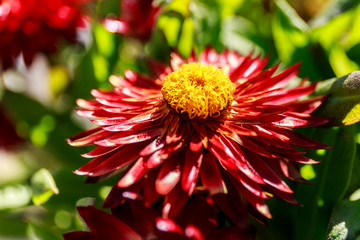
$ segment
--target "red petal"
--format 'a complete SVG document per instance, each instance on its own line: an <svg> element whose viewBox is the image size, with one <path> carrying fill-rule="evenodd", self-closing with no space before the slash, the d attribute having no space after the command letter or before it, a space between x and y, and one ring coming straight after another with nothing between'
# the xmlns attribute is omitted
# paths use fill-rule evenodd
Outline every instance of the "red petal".
<svg viewBox="0 0 360 240"><path fill-rule="evenodd" d="M174 222L173 220L169 219L161 218L157 218L156 221L156 227L159 231L163 232L167 232L176 233L183 235L183 231L181 227Z"/></svg>
<svg viewBox="0 0 360 240"><path fill-rule="evenodd" d="M169 194L165 197L164 204L162 211L164 219L165 218L176 218L176 217L186 203L189 197L187 192L185 192L181 187L179 183Z"/></svg>
<svg viewBox="0 0 360 240"><path fill-rule="evenodd" d="M313 112L316 109L326 100L326 96L321 96L317 97L305 100L293 102L288 104L288 106L292 109L289 111L296 112L297 112L305 114L309 114Z"/></svg>
<svg viewBox="0 0 360 240"><path fill-rule="evenodd" d="M172 52L171 55L171 59L170 63L173 70L176 70L177 69L186 62L178 53L174 52Z"/></svg>
<svg viewBox="0 0 360 240"><path fill-rule="evenodd" d="M96 100L91 100L77 99L77 101L76 102L79 107L89 110L97 110L101 109L101 106L103 105L99 104Z"/></svg>
<svg viewBox="0 0 360 240"><path fill-rule="evenodd" d="M98 239L119 240L117 239L141 240L141 236L140 236L132 229L124 223L116 218L116 217L109 214L100 210L96 209L93 207L77 207L78 211L80 215L90 229Z"/></svg>
<svg viewBox="0 0 360 240"><path fill-rule="evenodd" d="M179 162L179 159L175 158L171 158L166 161L165 161L161 167L158 177L155 183L156 189L157 192L162 195L167 195L176 185L179 181L181 176L181 169L180 171L181 166Z"/></svg>
<svg viewBox="0 0 360 240"><path fill-rule="evenodd" d="M306 114L294 113L290 112L284 114L285 118L279 121L273 122L274 126L289 127L293 128L306 127L312 127L322 125L327 123L331 120L330 119L322 117L311 116Z"/></svg>
<svg viewBox="0 0 360 240"><path fill-rule="evenodd" d="M254 240L256 235L254 231L249 229L242 229L235 226L228 226L220 229L216 232L212 239L215 240L219 239L224 240Z"/></svg>
<svg viewBox="0 0 360 240"><path fill-rule="evenodd" d="M209 139L211 144L209 144L209 151L216 156L225 169L239 170L255 182L263 184L264 182L263 180L249 163L240 149L231 143L226 137L220 138L216 134Z"/></svg>
<svg viewBox="0 0 360 240"><path fill-rule="evenodd" d="M282 72L273 77L270 77L275 71L278 67L278 65L272 68L267 69L272 70L271 75L267 75L266 78L259 79L251 88L251 92L255 92L266 91L276 88L278 88L282 87L293 77L297 74L300 63L298 63L286 69ZM263 73L258 75L262 75L265 71Z"/></svg>
<svg viewBox="0 0 360 240"><path fill-rule="evenodd" d="M259 126L255 126L264 133L266 133L270 134L269 137L272 136L272 140L275 138L279 139L285 143L300 147L312 149L327 149L332 147L330 146L309 138L304 135L297 132L291 129L287 128L283 128L275 126L265 126L261 127Z"/></svg>
<svg viewBox="0 0 360 240"><path fill-rule="evenodd" d="M281 177L276 174L269 166L266 162L266 159L250 151L246 151L245 153L252 166L255 168L257 172L262 178L265 183L284 192L292 193L293 192L281 178Z"/></svg>
<svg viewBox="0 0 360 240"><path fill-rule="evenodd" d="M157 193L155 186L155 182L157 178L160 168L154 168L156 169L151 169L147 174L145 180L144 178L143 191L143 201L145 206L149 207L159 200L161 196Z"/></svg>
<svg viewBox="0 0 360 240"><path fill-rule="evenodd" d="M160 140L157 138L151 142L151 143L141 150L140 155L141 156L147 156L152 154L160 149L164 147L164 139Z"/></svg>
<svg viewBox="0 0 360 240"><path fill-rule="evenodd" d="M233 69L229 76L232 81L234 81L240 78L248 78L254 74L256 74L260 72L265 66L266 65L268 60L267 59L255 58L254 59L249 56L246 56L246 57L237 67Z"/></svg>
<svg viewBox="0 0 360 240"><path fill-rule="evenodd" d="M145 146L146 142L142 143L124 146L113 154L109 156L101 157L96 158L83 166L76 171L77 174L84 175L88 175L94 177L103 175L121 168L130 162L134 160L139 157L138 149Z"/></svg>
<svg viewBox="0 0 360 240"><path fill-rule="evenodd" d="M202 184L210 193L212 195L219 193L224 193L225 191L224 187L225 185L219 171L218 166L215 161L215 157L211 154L210 153L206 153L205 152L203 161L201 165L200 172L200 177Z"/></svg>
<svg viewBox="0 0 360 240"><path fill-rule="evenodd" d="M128 187L132 185L142 177L148 170L148 169L144 167L143 159L141 156L136 162L125 174L118 182L117 185L118 187L123 188Z"/></svg>
<svg viewBox="0 0 360 240"><path fill-rule="evenodd" d="M316 84L312 84L312 85L302 87L298 87L289 89L284 89L278 90L267 95L273 97L273 100L268 101L266 104L277 105L288 103L297 100L301 97L307 95L311 93L315 90Z"/></svg>
<svg viewBox="0 0 360 240"><path fill-rule="evenodd" d="M82 154L82 157L89 158L93 158L105 155L120 148L122 146L108 147L99 146L97 147L91 151L85 154Z"/></svg>
<svg viewBox="0 0 360 240"><path fill-rule="evenodd" d="M68 144L72 146L87 146L93 144L94 144L95 141L106 138L112 136L113 133L106 131L99 127L97 128L96 128L84 131L79 133L72 137L68 139L67 140Z"/></svg>
<svg viewBox="0 0 360 240"><path fill-rule="evenodd" d="M93 235L91 232L75 231L76 232L71 232L63 234L63 238L66 240L97 240Z"/></svg>
<svg viewBox="0 0 360 240"><path fill-rule="evenodd" d="M268 69L257 75L255 75L244 82L243 79L238 79L240 80L236 82L237 87L236 92L236 94L242 95L250 93L259 92L264 90L268 91L270 89L266 88L263 88L263 85L267 86L269 81L271 80L271 77L276 71L279 66L279 64L277 64L277 65ZM264 89L260 91L260 87Z"/></svg>
<svg viewBox="0 0 360 240"><path fill-rule="evenodd" d="M143 202L139 200L128 200L123 204L111 209L112 214L129 226L142 236L142 239L153 239L155 236L155 222L159 215L158 210L157 212L155 208L149 207L144 206Z"/></svg>
<svg viewBox="0 0 360 240"><path fill-rule="evenodd" d="M118 145L129 144L142 142L153 138L160 135L161 131L161 128L158 127L158 128L151 129L143 131L139 133L131 134L133 135L128 135L123 137L115 138L111 138L109 141L114 143Z"/></svg>
<svg viewBox="0 0 360 240"><path fill-rule="evenodd" d="M190 142L190 146L187 150L185 155L185 159L182 176L181 183L183 190L191 193L193 188L194 190L198 176L199 170L202 162L203 156L203 151L202 144L200 138L196 133L192 138Z"/></svg>
<svg viewBox="0 0 360 240"><path fill-rule="evenodd" d="M235 180L236 180L244 187L250 192L254 195L261 198L266 199L268 198L263 191L259 185L259 184L253 181L247 177L239 171L237 171L229 170L228 172L233 176Z"/></svg>

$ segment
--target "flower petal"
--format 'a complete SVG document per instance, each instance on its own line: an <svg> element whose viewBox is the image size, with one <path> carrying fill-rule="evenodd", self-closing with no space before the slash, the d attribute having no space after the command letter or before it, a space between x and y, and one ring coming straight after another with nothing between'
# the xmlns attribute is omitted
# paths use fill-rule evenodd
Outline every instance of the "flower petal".
<svg viewBox="0 0 360 240"><path fill-rule="evenodd" d="M97 239L104 239L113 240L124 239L141 240L141 236L140 236L132 229L124 223L115 217L107 213L90 206L88 207L79 207L77 208L80 215L92 232L93 232Z"/></svg>
<svg viewBox="0 0 360 240"><path fill-rule="evenodd" d="M218 168L218 165L216 164L214 155L213 155L209 153L204 153L204 155L200 170L200 177L202 184L210 193L212 195L225 192L225 185Z"/></svg>
<svg viewBox="0 0 360 240"><path fill-rule="evenodd" d="M176 185L179 181L181 177L181 166L180 157L176 157L168 159L162 164L161 168L156 181L155 184L156 190L159 194L163 195L167 195ZM183 159L181 156L181 160Z"/></svg>
<svg viewBox="0 0 360 240"><path fill-rule="evenodd" d="M130 186L132 185L142 177L148 170L149 169L145 168L143 161L143 157L140 157L132 167L125 173L117 183L117 186L121 188L125 188Z"/></svg>
<svg viewBox="0 0 360 240"><path fill-rule="evenodd" d="M190 191L189 195L195 187L198 176L199 170L202 162L203 156L203 150L201 140L198 134L195 134L192 138L190 142L190 146L191 147L186 150L185 159L183 170L181 177L181 185L184 191L188 192Z"/></svg>

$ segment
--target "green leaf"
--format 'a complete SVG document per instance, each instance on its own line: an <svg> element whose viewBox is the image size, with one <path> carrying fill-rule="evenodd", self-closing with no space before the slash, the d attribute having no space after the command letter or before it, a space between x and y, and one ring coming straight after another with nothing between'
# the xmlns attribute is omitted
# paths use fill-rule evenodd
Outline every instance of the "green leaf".
<svg viewBox="0 0 360 240"><path fill-rule="evenodd" d="M31 187L33 192L32 199L33 203L36 205L40 205L46 202L55 194L59 194L59 191L53 178L51 174L47 169L43 168L35 172L31 178Z"/></svg>
<svg viewBox="0 0 360 240"><path fill-rule="evenodd" d="M308 44L309 40L307 33L309 29L307 25L297 14L293 8L284 0L275 0L276 6L276 11L274 17L272 21L272 25L273 35L278 54L281 60L286 63L291 63L292 58L296 50L296 49L304 47Z"/></svg>
<svg viewBox="0 0 360 240"><path fill-rule="evenodd" d="M356 123L360 120L360 71L355 71L346 76L339 78L335 78L320 82L317 87L313 94L315 96L322 95L326 95L330 94L329 98L326 101L314 114L316 115L333 118L329 125L335 126L348 125Z"/></svg>
<svg viewBox="0 0 360 240"><path fill-rule="evenodd" d="M93 28L94 36L96 44L97 50L98 48L99 53L106 57L110 57L116 50L115 41L115 35L106 30L103 25L99 24L95 24Z"/></svg>
<svg viewBox="0 0 360 240"><path fill-rule="evenodd" d="M358 70L358 65L354 62L347 56L344 48L338 45L334 45L330 50L329 55L329 61L333 69L336 76L341 76L350 72L352 72Z"/></svg>
<svg viewBox="0 0 360 240"><path fill-rule="evenodd" d="M308 156L311 158L321 162L313 166L316 176L309 185L302 184L297 186L295 190L295 196L298 201L304 207L297 207L293 216L295 223L294 239L303 240L320 239L324 239L326 233L331 211L335 204L342 199L346 192L349 185L356 151L355 134L355 127L353 126L338 128L319 128L314 130L313 137L327 144L334 146L331 150L327 150L324 155L323 152L314 151Z"/></svg>
<svg viewBox="0 0 360 240"><path fill-rule="evenodd" d="M223 43L228 47L237 51L242 54L247 54L255 49L258 50L259 48L255 43L256 39L254 37L259 35L253 30L257 28L252 22L245 18L237 16L229 17L224 20L222 24L221 33L220 37Z"/></svg>
<svg viewBox="0 0 360 240"><path fill-rule="evenodd" d="M333 211L329 225L329 229L327 237L328 240L342 240L346 239L350 240L356 238L357 240L360 236L360 200L355 201L345 200L336 205Z"/></svg>
<svg viewBox="0 0 360 240"><path fill-rule="evenodd" d="M349 73L353 71L358 70L359 66L347 56L346 52L358 43L360 39L360 35L358 30L360 25L360 5L358 6L338 15L325 24L313 29L311 34L312 40L318 42L323 46L329 57L329 61L333 69L336 76L341 76ZM342 9L338 9L339 12Z"/></svg>
<svg viewBox="0 0 360 240"><path fill-rule="evenodd" d="M29 239L30 240L62 240L63 238L58 234L50 230L52 229L48 228L42 227L36 225L32 223L29 223L28 226L27 231L27 235Z"/></svg>
<svg viewBox="0 0 360 240"><path fill-rule="evenodd" d="M276 0L275 11L271 22L273 38L279 58L285 65L292 65L301 61L301 66L299 76L308 78L312 81L316 81L319 79L324 79L330 71L327 70L329 64L327 57L323 54L321 46L319 46L311 42L309 26L299 17L294 9L284 0ZM325 69L326 69L325 73L321 72Z"/></svg>
<svg viewBox="0 0 360 240"><path fill-rule="evenodd" d="M193 22L191 18L186 18L183 23L180 37L178 45L178 49L181 55L185 57L188 57L191 53L191 51L193 47L194 40L195 28Z"/></svg>
<svg viewBox="0 0 360 240"><path fill-rule="evenodd" d="M175 47L177 44L179 39L183 17L179 14L175 12L168 12L170 13L162 14L158 19L158 26L163 32L168 43L171 47Z"/></svg>

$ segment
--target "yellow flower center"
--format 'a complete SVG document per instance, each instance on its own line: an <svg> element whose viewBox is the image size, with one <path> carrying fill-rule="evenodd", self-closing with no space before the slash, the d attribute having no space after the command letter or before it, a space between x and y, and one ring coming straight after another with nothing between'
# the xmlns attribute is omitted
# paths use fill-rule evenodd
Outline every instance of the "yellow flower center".
<svg viewBox="0 0 360 240"><path fill-rule="evenodd" d="M234 98L235 84L231 82L227 74L222 70L213 66L199 63L190 63L188 64L184 64L179 68L165 77L164 83L161 90L164 98L171 107L179 113L186 113L190 119L196 118L205 119L209 117L218 117L222 111L231 104Z"/></svg>

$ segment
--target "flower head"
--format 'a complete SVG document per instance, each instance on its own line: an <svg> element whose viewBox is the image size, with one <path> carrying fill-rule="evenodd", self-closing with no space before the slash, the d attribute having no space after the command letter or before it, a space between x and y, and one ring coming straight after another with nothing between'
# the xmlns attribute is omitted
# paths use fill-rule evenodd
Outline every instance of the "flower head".
<svg viewBox="0 0 360 240"><path fill-rule="evenodd" d="M106 18L104 22L105 28L110 32L122 34L126 36L130 36L142 40L146 40L150 38L154 25L155 25L158 13L159 13L160 7L154 5L153 0L121 0L121 10L122 14L120 18L116 19Z"/></svg>
<svg viewBox="0 0 360 240"><path fill-rule="evenodd" d="M209 199L199 196L192 199L187 203L182 212L176 219L170 219L162 218L156 207L145 207L139 200L127 200L124 204L111 209L112 215L90 206L86 207L78 207L78 212L87 225L90 230L89 232L79 231L64 234L65 240L72 240L89 239L100 240L104 239L115 240L121 239L126 240L156 239L169 240L209 240L222 239L226 240L239 239L247 240L254 239L254 233L250 227L240 228L236 226L226 227L219 223L217 219L216 208L213 202Z"/></svg>
<svg viewBox="0 0 360 240"><path fill-rule="evenodd" d="M296 205L292 191L282 178L303 181L298 171L296 163L313 164L317 162L304 156L296 147L314 149L327 148L326 145L310 139L296 132L292 128L317 126L328 122L328 119L309 115L323 102L324 98L298 99L314 91L315 85L302 83L295 88L286 88L287 83L296 75L298 64L275 75L278 65L263 71L268 60L257 57L241 56L234 52L226 51L219 54L211 49L207 49L200 54L198 60L193 54L188 61L173 53L171 67L155 62L149 62L155 77L149 77L127 70L124 77L113 76L109 79L115 89L111 91L92 90L95 100L79 100L78 104L82 109L77 110L78 114L91 119L98 127L79 134L69 139L69 143L74 146L97 145L95 149L83 156L95 159L76 170L77 174L89 176L88 181L97 181L126 170L107 198L105 205L112 207L122 203L125 198L141 196L146 205L150 205L163 196L163 216L172 217L177 215L188 198L195 191L205 191L212 195L219 207L230 215L234 214L228 208L229 204L235 205L235 209L241 209L246 206L256 215L271 216L264 200L272 196L276 196Z"/></svg>
<svg viewBox="0 0 360 240"><path fill-rule="evenodd" d="M55 0L51 1L43 0L0 0L0 61L4 70L13 66L16 59L21 53L26 64L30 65L36 53L41 52L47 54L55 52L61 39L65 39L71 42L75 41L76 37L76 27L82 25L84 16L81 12L78 5L82 0Z"/></svg>

